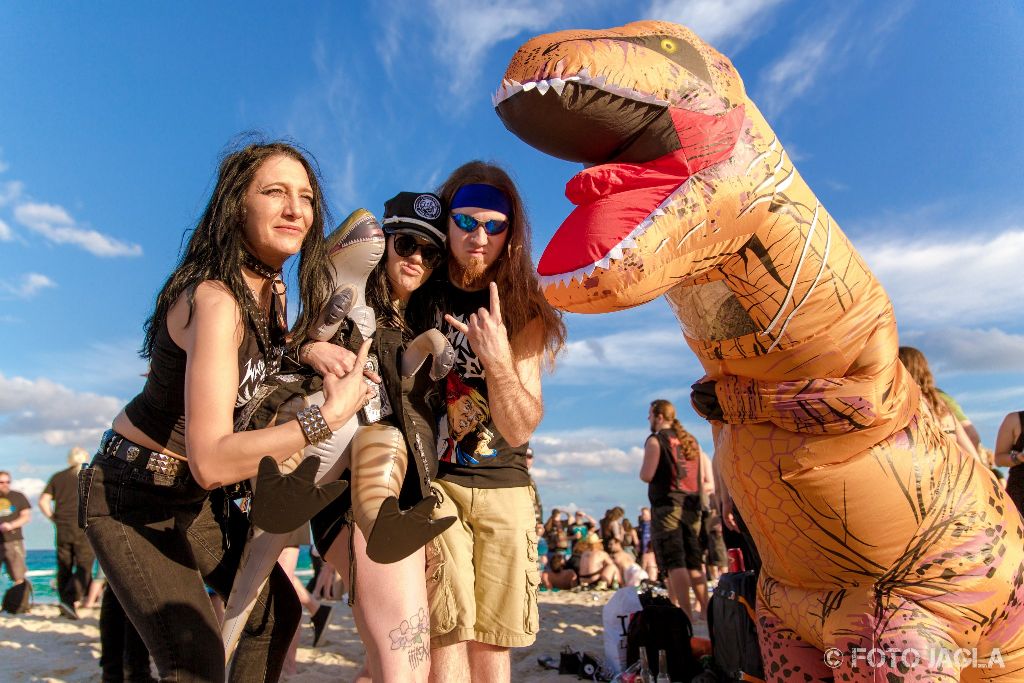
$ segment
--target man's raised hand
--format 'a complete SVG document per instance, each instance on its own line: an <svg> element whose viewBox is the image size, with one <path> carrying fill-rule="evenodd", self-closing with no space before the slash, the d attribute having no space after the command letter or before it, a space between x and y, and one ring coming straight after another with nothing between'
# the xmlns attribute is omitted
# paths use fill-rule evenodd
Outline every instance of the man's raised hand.
<svg viewBox="0 0 1024 683"><path fill-rule="evenodd" d="M445 314L445 319L451 326L465 335L473 352L481 361L486 369L496 363L511 363L512 357L507 331L502 319L500 300L496 283L491 282L489 286L490 296L490 309L480 308L477 312L470 315L466 323L461 322L449 314Z"/></svg>

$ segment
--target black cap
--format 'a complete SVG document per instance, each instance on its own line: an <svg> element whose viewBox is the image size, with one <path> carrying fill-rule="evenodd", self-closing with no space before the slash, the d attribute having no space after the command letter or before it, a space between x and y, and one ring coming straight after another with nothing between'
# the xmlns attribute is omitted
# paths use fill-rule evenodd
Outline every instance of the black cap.
<svg viewBox="0 0 1024 683"><path fill-rule="evenodd" d="M412 234L425 238L443 250L446 248L447 218L443 203L439 197L432 193L401 192L385 203L384 217L381 223L386 234L405 233Z"/></svg>

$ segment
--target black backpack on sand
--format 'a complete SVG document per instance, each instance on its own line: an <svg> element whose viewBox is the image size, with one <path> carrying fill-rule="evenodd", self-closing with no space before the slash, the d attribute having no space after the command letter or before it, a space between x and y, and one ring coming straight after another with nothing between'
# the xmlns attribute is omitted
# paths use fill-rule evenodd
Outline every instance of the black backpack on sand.
<svg viewBox="0 0 1024 683"><path fill-rule="evenodd" d="M668 673L671 681L688 681L701 672L700 664L693 655L691 641L693 634L692 625L683 610L671 604L667 597L654 595L650 590L639 596L642 609L631 616L627 632L627 667L640 660L640 647L646 647L649 667L654 676L659 672L659 651L666 651Z"/></svg>
<svg viewBox="0 0 1024 683"><path fill-rule="evenodd" d="M735 682L746 681L764 681L765 677L754 616L757 585L757 573L753 571L726 573L722 575L710 601L708 612L708 626L712 643L713 659L721 681Z"/></svg>
<svg viewBox="0 0 1024 683"><path fill-rule="evenodd" d="M32 600L33 596L31 583L27 580L21 583L11 586L4 594L0 608L5 612L13 614L28 613L32 606Z"/></svg>

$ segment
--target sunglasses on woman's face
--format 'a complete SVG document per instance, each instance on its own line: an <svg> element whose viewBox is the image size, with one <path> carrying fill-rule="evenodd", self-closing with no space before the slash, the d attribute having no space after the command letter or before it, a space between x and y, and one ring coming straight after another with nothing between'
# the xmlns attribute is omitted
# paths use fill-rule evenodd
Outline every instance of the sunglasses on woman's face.
<svg viewBox="0 0 1024 683"><path fill-rule="evenodd" d="M423 264L427 268L432 270L439 266L444 260L445 255L435 245L421 243L412 235L402 233L395 235L393 244L395 252L400 256L404 258L412 257L419 250Z"/></svg>
<svg viewBox="0 0 1024 683"><path fill-rule="evenodd" d="M486 233L491 236L498 235L505 231L508 226L508 219L500 220L494 219L483 221L477 219L467 214L461 213L452 213L451 218L458 228L468 233L474 232L479 227L483 227Z"/></svg>

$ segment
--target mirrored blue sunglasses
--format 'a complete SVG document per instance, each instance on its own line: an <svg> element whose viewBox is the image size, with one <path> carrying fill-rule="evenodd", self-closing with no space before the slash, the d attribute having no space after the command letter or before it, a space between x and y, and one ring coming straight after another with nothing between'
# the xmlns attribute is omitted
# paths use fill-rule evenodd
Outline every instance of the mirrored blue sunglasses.
<svg viewBox="0 0 1024 683"><path fill-rule="evenodd" d="M508 219L502 220L494 219L483 221L477 219L467 214L461 213L452 213L451 218L458 228L468 233L475 231L479 227L483 227L486 233L492 236L500 234L505 231L508 226Z"/></svg>

